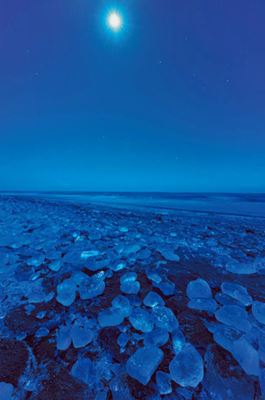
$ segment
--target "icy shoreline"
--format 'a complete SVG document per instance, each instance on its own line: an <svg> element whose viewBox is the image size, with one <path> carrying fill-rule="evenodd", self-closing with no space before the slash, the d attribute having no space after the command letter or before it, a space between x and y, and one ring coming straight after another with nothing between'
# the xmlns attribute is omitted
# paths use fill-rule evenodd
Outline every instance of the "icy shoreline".
<svg viewBox="0 0 265 400"><path fill-rule="evenodd" d="M262 399L261 390L265 390L264 374L265 354L265 219L210 214L142 212L138 210L114 209L106 206L69 204L35 198L0 196L0 355L0 394L5 393L7 399L118 399L247 399Z"/></svg>

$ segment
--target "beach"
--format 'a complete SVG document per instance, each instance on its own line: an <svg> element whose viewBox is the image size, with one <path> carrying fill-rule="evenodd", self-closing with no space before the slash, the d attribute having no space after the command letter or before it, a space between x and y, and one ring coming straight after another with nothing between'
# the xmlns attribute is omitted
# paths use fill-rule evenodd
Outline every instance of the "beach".
<svg viewBox="0 0 265 400"><path fill-rule="evenodd" d="M204 210L180 209L157 205L141 207L132 203L112 205L101 202L62 201L54 196L0 195L0 381L8 399L29 400L86 399L147 399L151 400L192 399L262 399L265 391L265 218L259 213L216 212Z"/></svg>

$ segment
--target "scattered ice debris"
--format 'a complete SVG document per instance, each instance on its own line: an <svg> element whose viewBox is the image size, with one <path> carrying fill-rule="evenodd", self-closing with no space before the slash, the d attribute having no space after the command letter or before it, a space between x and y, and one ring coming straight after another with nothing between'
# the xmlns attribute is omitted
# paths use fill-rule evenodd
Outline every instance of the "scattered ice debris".
<svg viewBox="0 0 265 400"><path fill-rule="evenodd" d="M259 302L257 301L253 303L252 308L252 312L256 320L260 323L265 325L265 303L263 302Z"/></svg>
<svg viewBox="0 0 265 400"><path fill-rule="evenodd" d="M67 279L60 283L57 287L57 296L56 298L58 302L64 306L68 307L72 305L74 303L76 296L76 285L72 279Z"/></svg>
<svg viewBox="0 0 265 400"><path fill-rule="evenodd" d="M231 297L241 303L245 306L248 306L252 304L252 299L248 292L246 288L236 283L224 282L221 286L222 292L227 295Z"/></svg>
<svg viewBox="0 0 265 400"><path fill-rule="evenodd" d="M103 328L104 327L108 327L120 325L123 321L125 316L116 309L114 307L104 310L103 310L99 313L98 318L99 325Z"/></svg>
<svg viewBox="0 0 265 400"><path fill-rule="evenodd" d="M160 328L162 328L168 331L168 332L172 332L174 331L178 328L179 324L177 319L175 315L171 309L166 307L159 306L152 308L153 316L154 314L155 325Z"/></svg>
<svg viewBox="0 0 265 400"><path fill-rule="evenodd" d="M128 360L126 366L127 373L133 378L145 385L149 382L152 376L162 361L163 359L163 352L159 348L151 346L143 347L138 349Z"/></svg>
<svg viewBox="0 0 265 400"><path fill-rule="evenodd" d="M164 395L172 393L172 390L171 379L170 375L162 371L158 371L156 374L156 382L158 390L161 395Z"/></svg>
<svg viewBox="0 0 265 400"><path fill-rule="evenodd" d="M234 305L226 305L217 310L215 314L217 320L225 324L241 331L246 332L250 331L251 327L251 325L248 319L248 315L247 313L242 307Z"/></svg>
<svg viewBox="0 0 265 400"><path fill-rule="evenodd" d="M171 377L175 382L184 387L192 387L196 388L203 379L204 374L204 370L203 361L201 356L195 348L190 344L186 344L182 349L169 364L169 368Z"/></svg>
<svg viewBox="0 0 265 400"><path fill-rule="evenodd" d="M144 305L150 307L154 307L159 305L160 306L164 306L165 304L165 303L161 296L160 296L155 292L150 291L145 297L143 301Z"/></svg>
<svg viewBox="0 0 265 400"><path fill-rule="evenodd" d="M0 400L11 400L14 388L12 384L4 382L0 382Z"/></svg>
<svg viewBox="0 0 265 400"><path fill-rule="evenodd" d="M83 399L84 395L97 400L105 400L112 396L113 400L135 399L158 400L219 398L229 400L245 400L261 399L265 389L265 305L263 301L265 266L264 250L265 224L262 220L228 216L190 214L189 218L166 214L111 211L88 205L86 207L9 198L4 202L0 197L0 325L2 336L0 343L0 371L7 371L14 381L13 396L19 396L22 387L38 399L39 389L43 398L53 398L64 391L65 398ZM25 344L31 356L30 360L25 356L20 369L21 356L19 346ZM176 270L177 252L181 255L183 263ZM1 374L1 388L8 380ZM5 366L6 360L12 360L12 365ZM203 357L205 376L203 380ZM193 280L200 273L201 278Z"/></svg>
<svg viewBox="0 0 265 400"><path fill-rule="evenodd" d="M207 299L212 298L212 294L211 289L209 285L205 280L199 278L193 281L190 281L187 287L187 295L190 300L195 299L201 298L205 298Z"/></svg>

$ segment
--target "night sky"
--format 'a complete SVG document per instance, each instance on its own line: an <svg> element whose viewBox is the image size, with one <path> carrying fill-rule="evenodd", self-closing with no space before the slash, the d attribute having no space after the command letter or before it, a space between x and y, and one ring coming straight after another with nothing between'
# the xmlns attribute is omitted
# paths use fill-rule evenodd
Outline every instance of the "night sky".
<svg viewBox="0 0 265 400"><path fill-rule="evenodd" d="M176 191L223 191L227 192L254 191L265 192L265 0L133 0L127 1L65 0L0 0L0 190ZM119 12L123 21L121 30L114 32L106 24L107 14L112 10Z"/></svg>

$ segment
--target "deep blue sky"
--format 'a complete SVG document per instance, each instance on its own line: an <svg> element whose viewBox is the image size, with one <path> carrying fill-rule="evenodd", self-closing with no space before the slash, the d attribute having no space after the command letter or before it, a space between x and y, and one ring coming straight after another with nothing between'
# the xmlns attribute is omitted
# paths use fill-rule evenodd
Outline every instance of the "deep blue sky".
<svg viewBox="0 0 265 400"><path fill-rule="evenodd" d="M64 0L0 0L0 190L48 190L233 191L265 191L265 0L132 0L128 1ZM111 8L119 10L124 18L124 29L116 35L105 27L105 17Z"/></svg>

